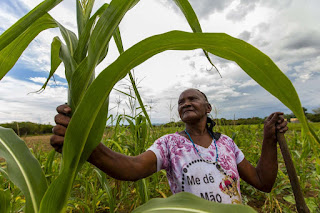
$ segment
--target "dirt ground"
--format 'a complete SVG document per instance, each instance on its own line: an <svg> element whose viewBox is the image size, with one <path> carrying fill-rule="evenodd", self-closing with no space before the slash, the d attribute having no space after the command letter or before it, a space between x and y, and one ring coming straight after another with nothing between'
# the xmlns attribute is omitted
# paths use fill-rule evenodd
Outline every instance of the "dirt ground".
<svg viewBox="0 0 320 213"><path fill-rule="evenodd" d="M51 151L53 149L50 144L50 140L51 134L50 135L46 135L32 136L27 136L21 137L26 143L29 148L37 149L41 149L42 151L47 152Z"/></svg>

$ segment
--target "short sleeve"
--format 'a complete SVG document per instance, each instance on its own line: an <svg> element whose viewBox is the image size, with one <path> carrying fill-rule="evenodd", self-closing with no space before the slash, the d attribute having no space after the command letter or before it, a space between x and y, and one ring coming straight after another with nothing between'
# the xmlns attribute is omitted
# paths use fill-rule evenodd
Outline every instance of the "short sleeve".
<svg viewBox="0 0 320 213"><path fill-rule="evenodd" d="M149 151L147 150L153 151L157 158L157 171L159 171L162 169L168 170L169 166L169 159L168 142L168 136L166 135L156 140L151 147L146 150Z"/></svg>
<svg viewBox="0 0 320 213"><path fill-rule="evenodd" d="M234 147L234 151L237 165L238 164L244 159L244 155L243 153L234 142L233 140Z"/></svg>

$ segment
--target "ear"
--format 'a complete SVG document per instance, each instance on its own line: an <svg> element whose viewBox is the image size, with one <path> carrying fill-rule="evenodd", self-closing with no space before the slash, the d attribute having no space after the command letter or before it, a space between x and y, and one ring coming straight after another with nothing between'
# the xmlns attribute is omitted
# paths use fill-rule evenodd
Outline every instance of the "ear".
<svg viewBox="0 0 320 213"><path fill-rule="evenodd" d="M210 113L212 109L212 107L210 103L208 103L207 108L207 113Z"/></svg>

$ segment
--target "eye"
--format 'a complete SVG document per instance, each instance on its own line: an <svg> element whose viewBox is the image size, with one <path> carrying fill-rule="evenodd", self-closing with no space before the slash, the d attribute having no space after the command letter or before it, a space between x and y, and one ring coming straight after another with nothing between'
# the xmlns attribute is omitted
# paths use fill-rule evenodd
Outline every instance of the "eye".
<svg viewBox="0 0 320 213"><path fill-rule="evenodd" d="M191 97L189 98L191 102L192 101L199 99L196 97Z"/></svg>

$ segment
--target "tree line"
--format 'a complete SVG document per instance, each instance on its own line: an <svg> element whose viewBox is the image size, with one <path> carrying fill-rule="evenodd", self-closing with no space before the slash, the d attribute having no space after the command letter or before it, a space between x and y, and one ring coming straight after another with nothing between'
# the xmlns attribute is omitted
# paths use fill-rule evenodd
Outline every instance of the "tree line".
<svg viewBox="0 0 320 213"><path fill-rule="evenodd" d="M230 119L222 118L214 119L215 122L219 125L239 125L258 124L263 124L266 118L252 117L253 118L248 118ZM304 106L303 108L304 112L309 122L320 122L320 107L312 110L314 112L312 113L308 113L306 108ZM183 127L184 125L185 124L181 121L177 121L179 122L170 122L166 124L162 125L165 127L173 127L171 126ZM288 122L292 122L296 116L292 113L288 114L284 114L284 118L287 119Z"/></svg>
<svg viewBox="0 0 320 213"><path fill-rule="evenodd" d="M30 135L36 135L47 134L52 133L52 130L53 126L49 124L39 124L31 122L10 122L12 123L8 123L0 124L0 126L13 129L19 136ZM214 119L217 124L220 125L238 125L259 124L263 124L263 123L266 118L253 117L251 118L240 118L236 120L234 119L228 119L224 118ZM316 109L312 109L313 113L308 113L306 108L303 107L303 109L307 118L310 122L320 122L320 107ZM167 127L173 127L171 126L179 127L183 127L184 125L185 124L181 121L177 121L179 122L170 122L162 125L162 126ZM295 116L292 112L291 114L285 114L284 117L290 122L292 118L295 118Z"/></svg>
<svg viewBox="0 0 320 213"><path fill-rule="evenodd" d="M17 135L21 136L30 135L36 135L52 133L52 130L53 126L49 124L40 124L29 122L10 122L12 123L8 123L0 124L0 126L13 129Z"/></svg>

